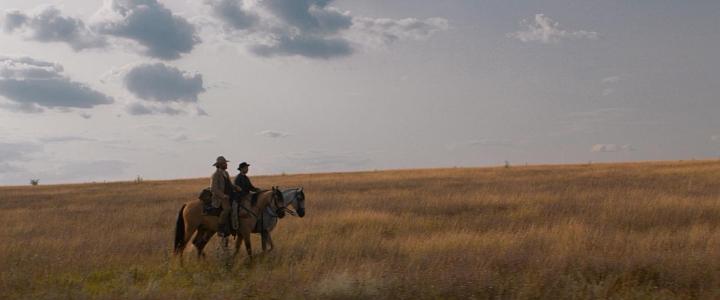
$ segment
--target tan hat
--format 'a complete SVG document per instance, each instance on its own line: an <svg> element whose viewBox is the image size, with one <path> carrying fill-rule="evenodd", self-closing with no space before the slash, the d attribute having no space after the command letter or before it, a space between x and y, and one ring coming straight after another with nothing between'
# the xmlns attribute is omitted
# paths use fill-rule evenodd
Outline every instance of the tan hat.
<svg viewBox="0 0 720 300"><path fill-rule="evenodd" d="M227 163L231 161L229 161L224 158L224 156L219 156L218 158L217 156L216 163L213 164L213 166L218 166L216 165L223 163Z"/></svg>

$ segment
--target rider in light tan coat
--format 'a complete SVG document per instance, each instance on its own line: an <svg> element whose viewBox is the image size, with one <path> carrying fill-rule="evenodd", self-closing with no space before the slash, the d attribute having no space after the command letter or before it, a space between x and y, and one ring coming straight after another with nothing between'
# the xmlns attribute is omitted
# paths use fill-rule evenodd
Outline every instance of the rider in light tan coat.
<svg viewBox="0 0 720 300"><path fill-rule="evenodd" d="M223 237L228 235L228 231L229 215L231 211L231 207L230 198L233 193L241 191L241 189L233 184L230 180L230 177L227 171L227 164L229 161L222 156L220 156L216 159L216 163L212 165L217 168L211 179L212 201L212 205L217 208L222 207L222 211L219 218L218 234Z"/></svg>

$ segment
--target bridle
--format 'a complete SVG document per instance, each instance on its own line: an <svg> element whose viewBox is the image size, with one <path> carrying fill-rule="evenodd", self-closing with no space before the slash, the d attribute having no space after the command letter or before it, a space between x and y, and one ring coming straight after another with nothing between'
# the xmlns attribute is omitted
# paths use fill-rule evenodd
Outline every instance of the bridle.
<svg viewBox="0 0 720 300"><path fill-rule="evenodd" d="M272 217L283 218L286 213L294 216L298 216L296 212L288 208L288 204L285 203L283 194L277 187L273 187L272 190L273 194L272 199L273 197L273 204L275 207L274 215L272 211L268 211ZM278 204L278 201L282 203L283 205Z"/></svg>

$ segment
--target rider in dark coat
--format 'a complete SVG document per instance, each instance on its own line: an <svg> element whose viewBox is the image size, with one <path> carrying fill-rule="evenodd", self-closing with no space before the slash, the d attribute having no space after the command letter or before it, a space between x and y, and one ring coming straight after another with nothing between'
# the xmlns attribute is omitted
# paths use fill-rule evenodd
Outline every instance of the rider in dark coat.
<svg viewBox="0 0 720 300"><path fill-rule="evenodd" d="M256 193L261 192L262 190L253 186L250 180L246 174L248 173L250 164L243 162L239 165L238 170L240 172L235 179L235 185L240 187L241 191L235 196L241 199L246 196L251 192Z"/></svg>

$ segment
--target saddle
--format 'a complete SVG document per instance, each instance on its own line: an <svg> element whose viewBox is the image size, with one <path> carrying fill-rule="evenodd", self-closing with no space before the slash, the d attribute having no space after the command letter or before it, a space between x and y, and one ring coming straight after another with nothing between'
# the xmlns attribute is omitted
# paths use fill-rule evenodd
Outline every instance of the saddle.
<svg viewBox="0 0 720 300"><path fill-rule="evenodd" d="M202 207L203 209L202 211L203 215L214 216L219 216L222 211L222 207L215 208L212 204L212 196L213 194L211 188L208 187L202 190L197 198L203 203ZM250 193L251 206L254 206L257 202L259 193ZM241 203L242 197L233 196L230 203L235 202Z"/></svg>
<svg viewBox="0 0 720 300"><path fill-rule="evenodd" d="M212 204L212 192L211 188L204 188L201 192L198 198L203 204L202 207L202 211L203 215L214 216L219 216L222 211L222 207L215 208Z"/></svg>

